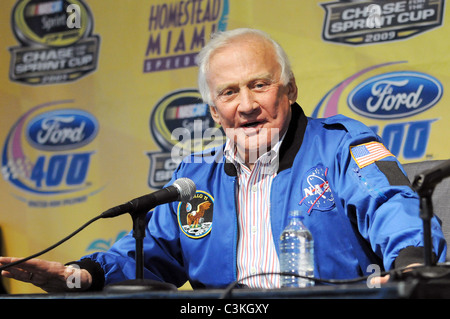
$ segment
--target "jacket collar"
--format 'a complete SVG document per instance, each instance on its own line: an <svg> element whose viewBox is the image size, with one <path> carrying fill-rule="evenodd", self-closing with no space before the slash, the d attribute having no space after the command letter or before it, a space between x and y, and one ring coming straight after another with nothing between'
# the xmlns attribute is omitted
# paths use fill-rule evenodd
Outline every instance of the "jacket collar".
<svg viewBox="0 0 450 319"><path fill-rule="evenodd" d="M302 109L297 103L293 103L295 104L291 105L292 115L288 130L280 148L279 153L279 164L278 173L288 168L292 167L293 161L301 146L303 141L303 137L306 129L307 123L307 118ZM233 163L226 161L224 165L224 169L226 174L230 176L237 176L237 172L235 167Z"/></svg>

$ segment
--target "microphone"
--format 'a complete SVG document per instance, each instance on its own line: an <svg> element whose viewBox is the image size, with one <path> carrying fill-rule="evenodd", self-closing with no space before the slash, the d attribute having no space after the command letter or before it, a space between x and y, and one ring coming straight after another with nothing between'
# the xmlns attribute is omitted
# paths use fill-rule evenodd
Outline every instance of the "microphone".
<svg viewBox="0 0 450 319"><path fill-rule="evenodd" d="M417 192L420 198L420 216L423 222L424 255L425 266L429 267L435 264L432 257L433 249L432 241L431 220L433 216L433 210L432 195L437 184L438 184L445 178L450 177L450 160L446 160L440 164L423 172L415 177L412 185L413 189Z"/></svg>
<svg viewBox="0 0 450 319"><path fill-rule="evenodd" d="M91 219L72 233L53 245L39 252L11 263L0 266L0 272L3 270L40 256L57 247L77 234L91 224L99 219L115 217L128 212L131 213L136 213L147 212L158 205L174 201L189 201L195 195L196 187L193 181L188 178L179 178L172 185L151 194L145 195L130 201L127 203L114 207ZM138 252L138 247L142 252L142 247L136 245L136 252ZM141 265L143 260L137 260L137 265ZM142 215L138 215L133 216L136 220ZM137 257L136 259L141 258L138 253L136 253ZM143 226L139 224L138 226Z"/></svg>
<svg viewBox="0 0 450 319"><path fill-rule="evenodd" d="M423 191L428 191L432 189L446 177L450 176L450 159L440 164L435 167L429 169L416 176L413 182L413 187L419 194Z"/></svg>
<svg viewBox="0 0 450 319"><path fill-rule="evenodd" d="M172 185L150 194L144 195L121 205L109 209L101 214L101 218L112 218L124 214L124 213L147 212L159 205L175 201L179 201L186 202L192 199L196 191L196 187L193 181L188 178L179 178Z"/></svg>

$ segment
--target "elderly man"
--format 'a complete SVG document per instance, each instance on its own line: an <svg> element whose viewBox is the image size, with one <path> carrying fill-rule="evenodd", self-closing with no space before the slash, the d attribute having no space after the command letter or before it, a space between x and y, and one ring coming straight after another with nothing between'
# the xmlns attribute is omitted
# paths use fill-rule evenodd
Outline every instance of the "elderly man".
<svg viewBox="0 0 450 319"><path fill-rule="evenodd" d="M246 286L271 288L280 286L279 275L252 275L279 272L279 237L286 224L289 211L300 210L305 214L304 222L313 235L315 243L315 277L326 279L352 278L369 274L368 265L378 264L383 270L423 261L422 225L419 215L419 202L398 162L369 128L358 122L343 116L320 119L307 118L297 103L297 86L287 57L281 47L263 32L250 29L238 29L217 34L199 54L199 86L203 99L209 104L212 117L226 131L227 141L224 146L187 157L174 173L172 181L184 176L195 181L197 193L192 202L165 204L148 213L147 235L145 239L145 277L181 286L188 280L193 287L223 287L237 280ZM76 263L81 267L82 289L101 289L104 285L134 278L134 239L129 235L119 241L107 252L100 252L84 257ZM5 271L3 275L30 282L49 291L68 290L64 282L72 272L70 267L57 263L40 260L33 260ZM432 220L435 259L445 260L446 246L438 220ZM193 227L186 223L201 210L202 220ZM5 257L0 262L6 263L14 259Z"/></svg>

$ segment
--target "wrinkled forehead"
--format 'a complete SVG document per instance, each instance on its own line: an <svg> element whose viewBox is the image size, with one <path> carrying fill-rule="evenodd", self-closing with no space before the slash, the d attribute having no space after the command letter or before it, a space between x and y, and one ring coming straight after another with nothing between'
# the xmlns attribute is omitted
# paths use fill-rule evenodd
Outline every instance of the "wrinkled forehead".
<svg viewBox="0 0 450 319"><path fill-rule="evenodd" d="M210 58L210 62L214 56L224 54L224 52L236 50L241 50L245 48L247 50L251 49L257 51L261 51L270 54L276 55L275 49L270 41L256 34L243 34L229 39L220 46L214 49L211 53Z"/></svg>
<svg viewBox="0 0 450 319"><path fill-rule="evenodd" d="M233 39L229 39L227 43L216 49L211 53L207 70L207 79L211 75L224 71L228 68L233 67L236 60L240 58L241 61L247 61L247 63L252 64L267 65L273 71L279 75L279 71L281 70L281 65L278 60L275 49L270 41L256 35L242 35ZM243 71L246 65L242 66Z"/></svg>

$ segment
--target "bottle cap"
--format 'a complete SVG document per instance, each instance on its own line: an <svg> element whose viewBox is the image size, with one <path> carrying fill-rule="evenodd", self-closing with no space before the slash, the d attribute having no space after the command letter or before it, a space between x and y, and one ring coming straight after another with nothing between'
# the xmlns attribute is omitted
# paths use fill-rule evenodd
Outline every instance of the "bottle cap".
<svg viewBox="0 0 450 319"><path fill-rule="evenodd" d="M302 212L300 211L294 210L296 211L290 211L288 215L288 218L295 218L304 219L304 216Z"/></svg>

